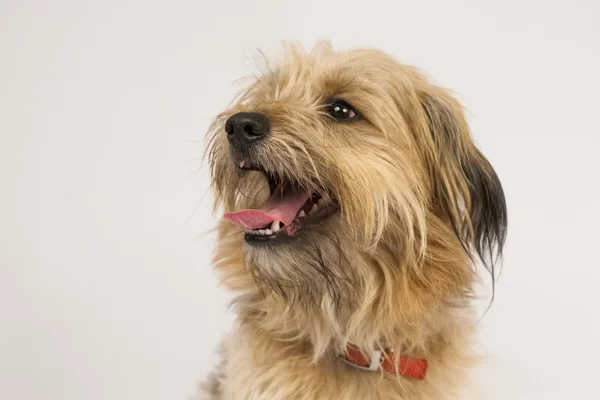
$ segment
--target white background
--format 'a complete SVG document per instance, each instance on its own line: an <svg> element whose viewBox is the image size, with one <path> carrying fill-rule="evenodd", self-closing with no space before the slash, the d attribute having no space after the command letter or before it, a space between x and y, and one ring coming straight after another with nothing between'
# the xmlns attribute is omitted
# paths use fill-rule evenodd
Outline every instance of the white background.
<svg viewBox="0 0 600 400"><path fill-rule="evenodd" d="M237 88L232 82L252 72L252 54L256 47L275 54L282 39L297 39L309 47L318 39L332 39L335 47L377 46L406 62L420 66L443 85L455 89L468 110L474 136L503 180L508 202L510 226L503 271L492 308L480 322L482 347L489 358L478 372L492 399L599 399L600 284L598 187L599 183L600 3L594 0L564 1L265 1L30 1L0 0L0 400L189 399L199 379L210 370L216 344L233 319L224 309L229 296L218 288L209 263L215 237L204 233L214 226L207 170L200 162L203 135L212 117L227 105Z"/></svg>

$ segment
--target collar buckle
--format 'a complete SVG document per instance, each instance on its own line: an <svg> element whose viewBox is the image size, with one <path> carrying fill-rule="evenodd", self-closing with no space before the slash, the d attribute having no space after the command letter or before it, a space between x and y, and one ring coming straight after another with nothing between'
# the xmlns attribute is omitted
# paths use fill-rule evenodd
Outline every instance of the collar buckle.
<svg viewBox="0 0 600 400"><path fill-rule="evenodd" d="M380 350L374 350L369 359L364 353L360 352L352 346L350 346L345 353L339 354L339 357L346 363L356 368L367 371L377 371L381 366L385 359L384 351Z"/></svg>

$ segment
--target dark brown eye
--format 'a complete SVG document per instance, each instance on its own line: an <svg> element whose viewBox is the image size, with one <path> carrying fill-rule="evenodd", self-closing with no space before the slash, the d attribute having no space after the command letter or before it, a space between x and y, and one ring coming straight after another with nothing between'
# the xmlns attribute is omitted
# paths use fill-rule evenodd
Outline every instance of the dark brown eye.
<svg viewBox="0 0 600 400"><path fill-rule="evenodd" d="M335 100L328 106L327 111L333 118L339 121L351 121L355 119L359 114L346 102L341 100Z"/></svg>

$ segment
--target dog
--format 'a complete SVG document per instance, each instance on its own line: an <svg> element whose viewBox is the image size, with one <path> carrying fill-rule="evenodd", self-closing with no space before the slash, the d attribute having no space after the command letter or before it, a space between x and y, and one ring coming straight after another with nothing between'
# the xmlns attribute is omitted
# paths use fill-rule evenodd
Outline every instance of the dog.
<svg viewBox="0 0 600 400"><path fill-rule="evenodd" d="M231 305L237 316L234 330L222 341L222 361L202 388L208 399L391 399L420 400L463 399L470 381L469 372L479 359L473 348L476 318L471 300L478 277L476 266L481 260L493 276L506 238L507 217L504 193L494 169L473 142L461 105L447 90L431 82L416 68L404 65L375 48L335 52L329 43L318 43L310 52L295 44L284 45L283 56L252 81L227 110L216 117L207 134L207 153L217 209L226 212L217 227L218 239L214 263L223 285L237 295Z"/></svg>

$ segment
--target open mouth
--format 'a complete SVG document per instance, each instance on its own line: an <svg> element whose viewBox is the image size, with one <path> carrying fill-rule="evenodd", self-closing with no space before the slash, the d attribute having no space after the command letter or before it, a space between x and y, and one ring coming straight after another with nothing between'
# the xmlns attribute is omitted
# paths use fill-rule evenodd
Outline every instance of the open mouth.
<svg viewBox="0 0 600 400"><path fill-rule="evenodd" d="M312 192L304 188L297 182L291 179L282 177L276 173L267 172L248 161L241 161L238 165L240 169L257 171L262 172L269 184L270 192L269 200L259 209L246 209L235 212L225 213L224 218L235 224L245 228L245 240L250 243L272 241L278 238L294 236L302 228L319 223L334 214L339 208L338 203L329 191Z"/></svg>

